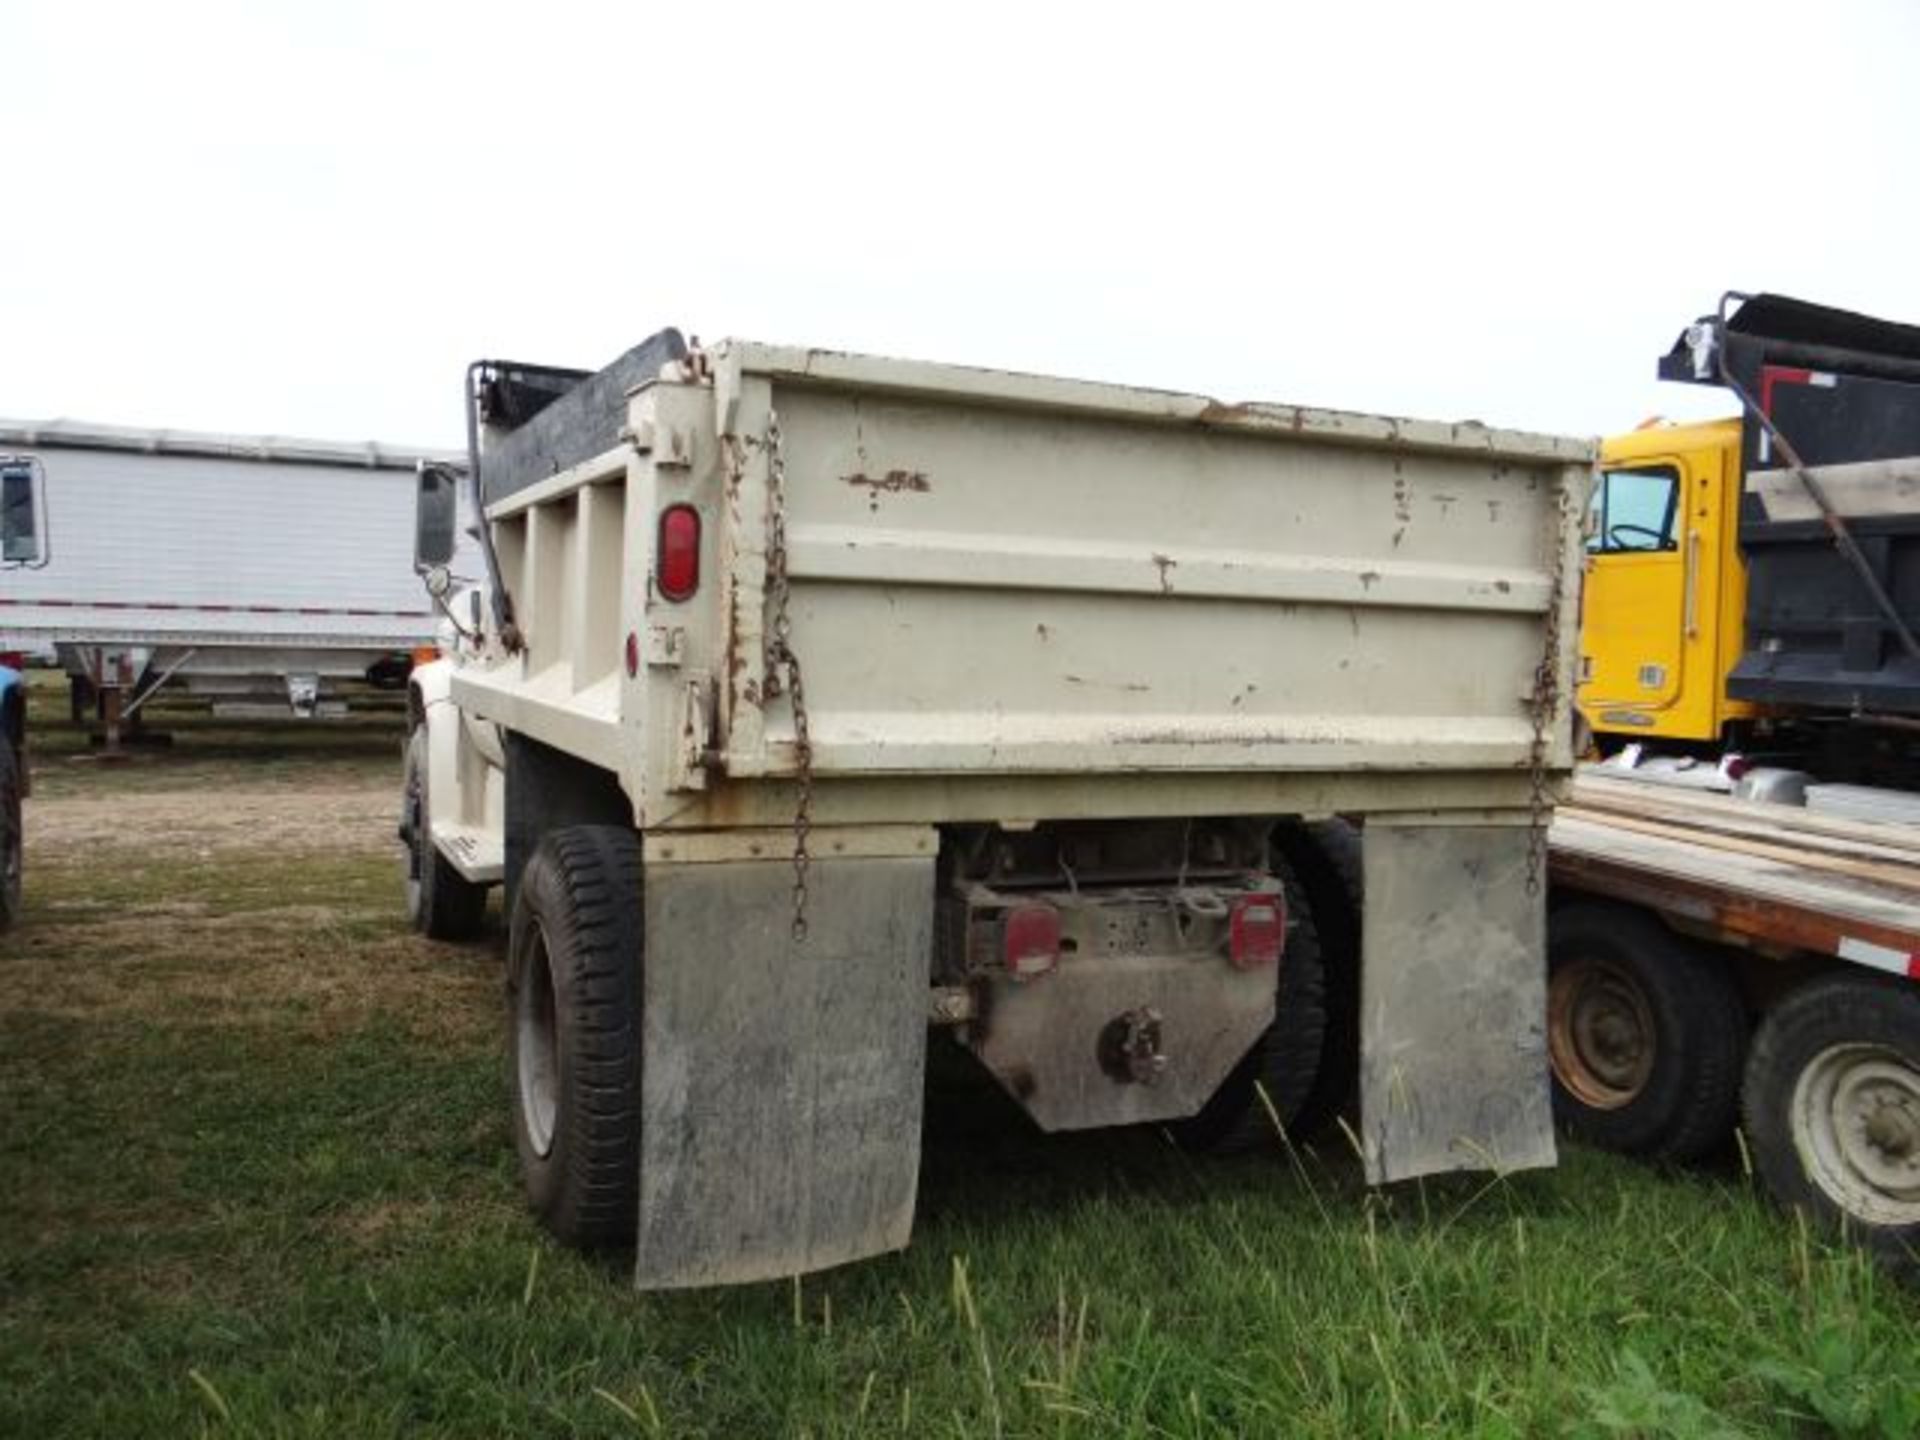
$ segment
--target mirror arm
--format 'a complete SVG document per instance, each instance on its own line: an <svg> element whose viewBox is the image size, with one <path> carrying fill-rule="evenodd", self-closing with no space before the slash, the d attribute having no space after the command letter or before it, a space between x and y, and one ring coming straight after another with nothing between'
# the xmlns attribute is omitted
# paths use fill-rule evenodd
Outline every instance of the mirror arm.
<svg viewBox="0 0 1920 1440"><path fill-rule="evenodd" d="M512 598L505 587L486 514L479 441L479 383L482 375L497 363L478 359L466 371L465 397L468 450L468 477L473 505L474 529L487 571L489 597L495 623L502 644L510 655L524 648L515 619Z"/></svg>

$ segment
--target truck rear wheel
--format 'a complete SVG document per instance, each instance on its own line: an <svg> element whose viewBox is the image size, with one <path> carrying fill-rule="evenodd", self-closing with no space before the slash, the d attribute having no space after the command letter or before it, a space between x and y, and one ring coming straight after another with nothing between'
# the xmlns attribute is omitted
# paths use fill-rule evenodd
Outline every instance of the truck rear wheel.
<svg viewBox="0 0 1920 1440"><path fill-rule="evenodd" d="M511 918L508 960L508 1019L513 1128L529 1205L558 1239L577 1247L632 1244L636 1225L640 1129L639 1090L642 909L639 842L632 830L609 826L571 826L548 832L525 867Z"/></svg>
<svg viewBox="0 0 1920 1440"><path fill-rule="evenodd" d="M12 744L4 733L0 733L0 931L8 928L20 915L23 893L24 847L22 803L23 780Z"/></svg>
<svg viewBox="0 0 1920 1440"><path fill-rule="evenodd" d="M1313 921L1322 961L1324 1026L1320 1062L1312 1082L1289 1127L1297 1136L1309 1137L1326 1128L1353 1101L1358 1085L1359 1017L1364 882L1362 832L1344 820L1334 819L1280 828L1273 845L1292 868Z"/></svg>
<svg viewBox="0 0 1920 1440"><path fill-rule="evenodd" d="M1318 1075L1326 1026L1322 957L1314 916L1296 879L1284 862L1276 860L1273 867L1285 890L1289 918L1285 947L1278 966L1275 1019L1198 1113L1171 1126L1176 1138L1185 1148L1223 1153L1241 1152L1275 1140L1274 1115L1290 1134Z"/></svg>
<svg viewBox="0 0 1920 1440"><path fill-rule="evenodd" d="M1837 976L1812 982L1785 998L1768 1014L1757 1031L1745 1074L1744 1121L1757 1167L1769 1190L1782 1205L1861 1240L1907 1274L1920 1274L1920 990L1853 976Z"/></svg>
<svg viewBox="0 0 1920 1440"><path fill-rule="evenodd" d="M1696 1160L1726 1141L1736 1120L1745 1022L1740 994L1718 957L1674 933L1653 917L1627 906L1577 903L1549 915L1548 1047L1556 1115L1575 1136L1610 1149L1672 1161Z"/></svg>
<svg viewBox="0 0 1920 1440"><path fill-rule="evenodd" d="M426 727L422 724L411 731L406 750L403 810L399 832L406 849L405 890L409 922L415 931L438 940L466 940L477 936L483 928L487 887L465 880L433 843L430 831Z"/></svg>

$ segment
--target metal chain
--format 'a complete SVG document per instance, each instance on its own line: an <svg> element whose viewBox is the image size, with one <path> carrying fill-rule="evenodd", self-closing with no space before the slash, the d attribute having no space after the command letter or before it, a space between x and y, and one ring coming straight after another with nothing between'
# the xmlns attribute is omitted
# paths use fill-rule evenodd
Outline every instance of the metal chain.
<svg viewBox="0 0 1920 1440"><path fill-rule="evenodd" d="M1551 731L1559 710L1561 662L1561 611L1566 579L1566 528L1571 490L1564 477L1555 481L1555 502L1549 513L1549 591L1543 650L1535 671L1530 699L1532 734L1529 755L1530 833L1526 867L1525 891L1529 897L1539 895L1547 865L1548 835L1552 804L1547 768Z"/></svg>
<svg viewBox="0 0 1920 1440"><path fill-rule="evenodd" d="M766 572L766 587L771 616L767 632L762 696L767 702L786 692L790 699L794 723L797 796L794 820L792 939L803 944L808 937L807 909L810 856L808 846L813 794L813 771L809 721L801 665L791 643L790 591L786 526L786 475L782 432L776 411L769 410L767 426L769 533Z"/></svg>

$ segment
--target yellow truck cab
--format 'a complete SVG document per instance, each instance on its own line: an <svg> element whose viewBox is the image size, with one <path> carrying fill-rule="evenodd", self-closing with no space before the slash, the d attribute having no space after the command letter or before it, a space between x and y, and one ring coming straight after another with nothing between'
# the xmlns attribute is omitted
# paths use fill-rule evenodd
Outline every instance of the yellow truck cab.
<svg viewBox="0 0 1920 1440"><path fill-rule="evenodd" d="M1717 743L1729 722L1754 715L1754 705L1728 697L1726 676L1742 654L1747 571L1738 545L1742 428L1737 417L1694 424L1650 426L1603 442L1601 480L1594 490L1588 519L1577 698L1579 709L1605 749L1631 739Z"/></svg>

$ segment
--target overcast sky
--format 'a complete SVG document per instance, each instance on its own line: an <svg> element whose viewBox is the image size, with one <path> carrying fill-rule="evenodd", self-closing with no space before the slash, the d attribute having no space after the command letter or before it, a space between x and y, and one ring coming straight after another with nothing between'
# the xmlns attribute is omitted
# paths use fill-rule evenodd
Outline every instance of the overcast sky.
<svg viewBox="0 0 1920 1440"><path fill-rule="evenodd" d="M86 3L7 0L0 7L0 140L7 214L0 232L0 415L398 441L457 442L461 368L481 354L593 367L668 322L712 340L726 334L1168 386L1210 393L1591 433L1725 408L1717 397L1654 383L1653 358L1725 288L1770 289L1919 321L1920 3L1135 5L619 3Z"/></svg>

